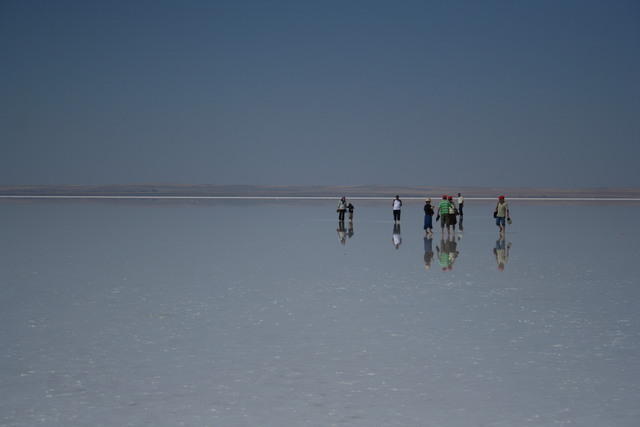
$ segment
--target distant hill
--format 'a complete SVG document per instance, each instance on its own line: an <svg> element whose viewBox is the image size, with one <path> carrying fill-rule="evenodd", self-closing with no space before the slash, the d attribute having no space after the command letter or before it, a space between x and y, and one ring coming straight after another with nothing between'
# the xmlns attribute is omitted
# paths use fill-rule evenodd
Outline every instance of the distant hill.
<svg viewBox="0 0 640 427"><path fill-rule="evenodd" d="M468 197L494 197L502 193L510 197L595 197L640 198L640 188L591 188L569 189L545 188L488 187L384 186L371 185L351 186L268 186L203 184L197 185L162 184L119 184L117 185L44 185L0 186L0 196L14 195L21 196L182 196L249 196L338 197L342 195L353 197L392 197L397 194L403 197L437 197L442 194L455 194L459 192Z"/></svg>

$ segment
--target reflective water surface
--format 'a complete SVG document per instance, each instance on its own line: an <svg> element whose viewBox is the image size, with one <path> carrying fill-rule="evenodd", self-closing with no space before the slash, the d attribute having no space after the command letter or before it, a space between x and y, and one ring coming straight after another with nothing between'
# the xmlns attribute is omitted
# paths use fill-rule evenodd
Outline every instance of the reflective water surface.
<svg viewBox="0 0 640 427"><path fill-rule="evenodd" d="M357 202L353 222L338 222L334 202L204 202L200 203L0 202L2 225L0 277L0 426L236 425L241 426L330 425L379 426L635 426L640 418L640 285L639 205L511 203L513 222L504 236L499 235L492 216L493 204L467 201L464 218L455 232L442 234L436 222L433 235L424 236L422 202L404 202L401 225L394 225L389 202Z"/></svg>

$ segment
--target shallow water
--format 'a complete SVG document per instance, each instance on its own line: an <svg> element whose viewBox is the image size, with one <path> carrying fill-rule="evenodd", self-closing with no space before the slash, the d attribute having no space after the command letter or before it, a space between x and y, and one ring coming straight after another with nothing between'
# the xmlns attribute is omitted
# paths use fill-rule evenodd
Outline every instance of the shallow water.
<svg viewBox="0 0 640 427"><path fill-rule="evenodd" d="M227 426L343 425L426 426L635 426L640 416L640 287L639 205L511 203L513 223L502 242L491 217L493 204L467 201L463 231L443 240L439 229L425 242L422 226L422 202L405 202L400 230L394 229L389 202L357 202L353 228L337 226L334 201L295 202L215 201L197 203L3 202L0 207L3 230L0 271L0 426L222 425Z"/></svg>

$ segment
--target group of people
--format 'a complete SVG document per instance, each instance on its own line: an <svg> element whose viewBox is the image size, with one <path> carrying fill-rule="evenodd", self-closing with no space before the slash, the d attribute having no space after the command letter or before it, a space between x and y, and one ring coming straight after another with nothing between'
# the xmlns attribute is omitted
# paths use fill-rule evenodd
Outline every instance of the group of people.
<svg viewBox="0 0 640 427"><path fill-rule="evenodd" d="M425 199L424 212L424 229L427 236L432 235L433 231L433 216L436 215L435 222L440 221L441 230L444 234L445 228L448 233L456 231L456 226L458 226L461 232L463 228L464 206L464 198L459 192L455 198L449 195L442 195L442 198L437 207L433 207L431 198ZM494 211L493 216L501 234L505 232L507 224L511 224L511 220L509 208L504 196L500 195ZM352 202L347 202L346 197L342 197L339 202L337 209L339 222L344 222L345 212L349 212L349 222L353 222L354 208ZM397 194L392 201L392 208L394 224L400 224L402 205L402 201Z"/></svg>
<svg viewBox="0 0 640 427"><path fill-rule="evenodd" d="M424 263L425 269L430 270L434 256L443 271L452 271L455 262L460 254L455 231L457 226L462 231L464 211L464 198L459 192L457 198L444 194L437 207L433 208L430 197L425 200L424 211L424 228L425 232L424 245ZM496 242L493 252L499 270L503 271L508 260L511 243L505 242L505 235L506 225L511 223L509 207L504 196L500 195L498 199L493 215L500 232L499 238ZM354 207L351 202L347 202L346 197L341 197L337 209L339 221L337 230L340 243L344 246L347 239L354 236L353 222ZM402 243L400 224L402 201L397 194L392 201L393 218L394 222L392 237L392 242L395 249L399 249ZM440 221L442 232L440 244L435 247L435 254L432 248L433 224L434 214L436 222ZM348 211L349 227L345 227L345 215ZM444 231L446 227L447 232L446 239ZM451 229L455 233L450 233Z"/></svg>
<svg viewBox="0 0 640 427"><path fill-rule="evenodd" d="M431 235L433 232L433 215L436 214L436 222L440 221L442 231L444 231L446 227L448 233L452 230L455 231L459 216L459 226L462 231L462 225L464 213L464 198L459 192L456 201L454 202L453 196L443 195L436 212L433 208L431 198L426 199L424 207L424 230L427 235Z"/></svg>
<svg viewBox="0 0 640 427"><path fill-rule="evenodd" d="M353 204L349 201L347 204L346 197L342 196L340 200L337 208L338 218L339 222L344 222L345 214L348 210L349 214L349 222L353 222L354 208Z"/></svg>

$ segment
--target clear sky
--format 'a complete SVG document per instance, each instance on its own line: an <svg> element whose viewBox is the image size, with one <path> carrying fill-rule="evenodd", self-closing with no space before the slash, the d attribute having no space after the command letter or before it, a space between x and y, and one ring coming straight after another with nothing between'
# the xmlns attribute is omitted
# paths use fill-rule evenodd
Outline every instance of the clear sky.
<svg viewBox="0 0 640 427"><path fill-rule="evenodd" d="M277 185L344 184L526 186L640 186L640 1L302 1L94 1L0 0L0 184L93 184L150 182Z"/></svg>

